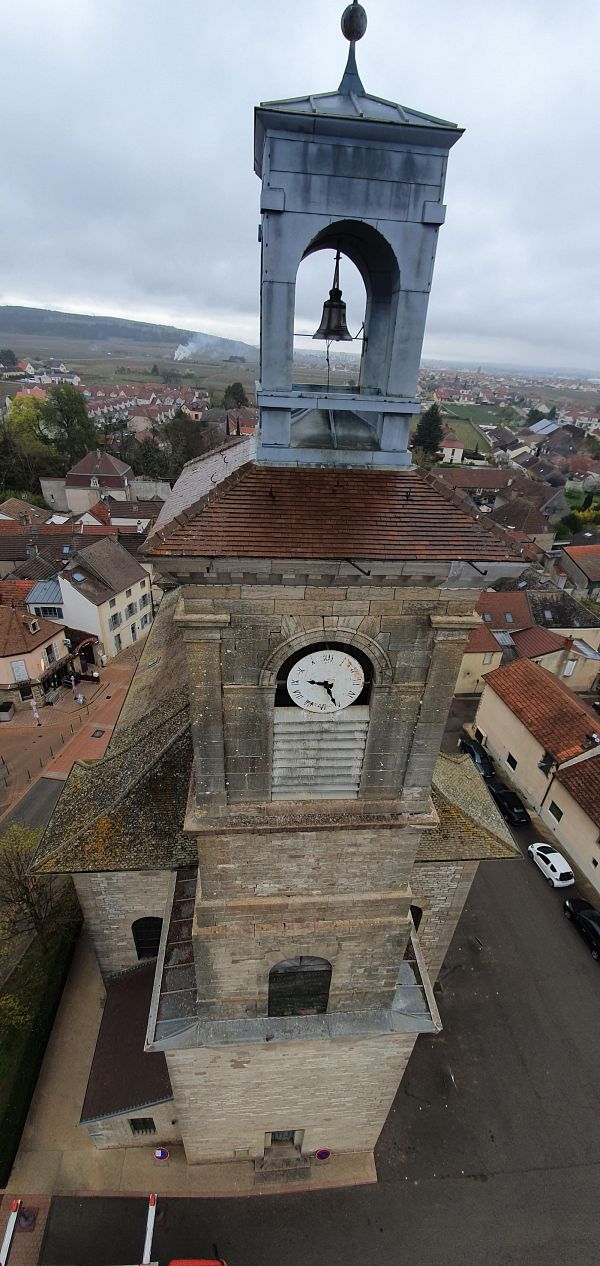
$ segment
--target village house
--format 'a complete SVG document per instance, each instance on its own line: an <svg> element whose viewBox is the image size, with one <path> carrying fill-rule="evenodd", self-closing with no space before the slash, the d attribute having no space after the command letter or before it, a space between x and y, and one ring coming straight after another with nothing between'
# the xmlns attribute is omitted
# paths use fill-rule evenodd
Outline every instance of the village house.
<svg viewBox="0 0 600 1266"><path fill-rule="evenodd" d="M64 626L34 616L23 606L14 606L10 603L1 603L0 608L0 702L15 703L35 697L42 700L47 692L62 678L69 659L69 647L65 644Z"/></svg>
<svg viewBox="0 0 600 1266"><path fill-rule="evenodd" d="M483 621L480 627L472 630L463 657L455 694L479 694L483 691L486 676L496 668L515 659L526 658L533 660L557 676L567 678L571 689L586 692L594 690L600 666L600 622L586 612L585 608L558 591L539 593L518 591L483 591L476 608ZM559 618L566 622L560 630L550 627ZM537 615L543 623L536 622Z"/></svg>
<svg viewBox="0 0 600 1266"><path fill-rule="evenodd" d="M589 544L591 545L569 546L564 548L561 552L561 564L567 574L574 584L577 591L596 601L600 598L600 544Z"/></svg>
<svg viewBox="0 0 600 1266"><path fill-rule="evenodd" d="M544 514L526 495L516 498L491 511L492 520L508 531L515 531L524 533L526 537L534 542L540 550L545 552L551 550L556 532Z"/></svg>
<svg viewBox="0 0 600 1266"><path fill-rule="evenodd" d="M51 511L29 503L17 497L10 497L0 503L0 520L12 520L24 525L38 524L47 522L51 517Z"/></svg>
<svg viewBox="0 0 600 1266"><path fill-rule="evenodd" d="M98 639L98 655L102 663L147 634L153 619L153 607L150 575L117 541L104 538L89 546L78 551L56 578L60 593L60 603L67 624L95 635ZM36 605L35 588L29 596L29 605Z"/></svg>
<svg viewBox="0 0 600 1266"><path fill-rule="evenodd" d="M475 735L510 776L511 780L550 829L569 859L600 893L600 719L595 711L572 693L563 681L527 659L521 659L498 669L488 675L475 720Z"/></svg>
<svg viewBox="0 0 600 1266"><path fill-rule="evenodd" d="M463 459L464 447L456 437L448 431L444 436L440 445L443 463L444 462L460 465Z"/></svg>

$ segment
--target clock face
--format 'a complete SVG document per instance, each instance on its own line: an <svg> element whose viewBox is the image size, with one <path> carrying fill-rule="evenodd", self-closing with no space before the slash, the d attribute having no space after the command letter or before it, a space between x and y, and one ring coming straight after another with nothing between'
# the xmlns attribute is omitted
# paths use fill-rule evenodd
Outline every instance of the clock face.
<svg viewBox="0 0 600 1266"><path fill-rule="evenodd" d="M287 680L288 693L295 704L308 711L326 713L338 711L353 703L361 694L364 684L364 673L360 663L346 652L335 647L313 651L297 661L290 671Z"/></svg>

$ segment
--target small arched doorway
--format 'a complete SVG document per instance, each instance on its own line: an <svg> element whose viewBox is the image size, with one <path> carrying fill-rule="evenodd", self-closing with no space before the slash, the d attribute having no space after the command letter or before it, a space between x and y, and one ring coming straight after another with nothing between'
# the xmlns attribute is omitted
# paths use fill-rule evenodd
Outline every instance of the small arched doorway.
<svg viewBox="0 0 600 1266"><path fill-rule="evenodd" d="M332 966L329 961L319 957L309 956L301 956L281 961L271 968L269 975L268 1016L293 1016L325 1013L327 1009L332 972Z"/></svg>
<svg viewBox="0 0 600 1266"><path fill-rule="evenodd" d="M163 920L158 917L142 917L132 924L132 932L138 959L153 958L158 955Z"/></svg>

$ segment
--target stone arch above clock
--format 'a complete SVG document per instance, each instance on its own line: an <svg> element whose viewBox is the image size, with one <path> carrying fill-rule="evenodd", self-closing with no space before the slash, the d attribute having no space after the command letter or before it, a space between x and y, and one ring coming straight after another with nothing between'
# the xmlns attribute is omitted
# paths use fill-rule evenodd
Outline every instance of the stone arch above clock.
<svg viewBox="0 0 600 1266"><path fill-rule="evenodd" d="M376 640L355 629L339 624L331 633L331 642L346 643L357 648L367 655L373 666L373 681L375 685L390 684L393 678L393 669L391 661L385 650ZM322 624L292 636L281 642L265 661L260 671L259 682L261 686L276 686L280 669L288 658L297 651L324 640L324 629Z"/></svg>

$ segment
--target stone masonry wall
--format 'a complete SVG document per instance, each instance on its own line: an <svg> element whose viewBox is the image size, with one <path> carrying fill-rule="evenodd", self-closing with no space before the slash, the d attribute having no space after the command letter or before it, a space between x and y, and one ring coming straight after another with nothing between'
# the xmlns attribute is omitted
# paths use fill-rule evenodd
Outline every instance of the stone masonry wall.
<svg viewBox="0 0 600 1266"><path fill-rule="evenodd" d="M302 1152L311 1153L321 1146L337 1151L373 1150L385 1121L415 1042L414 1035L391 1034L380 1037L330 1041L302 1041L261 1046L232 1046L165 1053L177 1107L177 1115L189 1163L240 1158L245 1151L251 1157L263 1156L266 1132L278 1130L304 1130Z"/></svg>
<svg viewBox="0 0 600 1266"><path fill-rule="evenodd" d="M277 670L288 654L317 641L338 640L359 646L375 664L375 683L371 695L368 737L360 793L361 799L400 799L405 787L408 809L417 813L427 806L431 773L473 617L473 592L373 584L352 586L286 584L275 584L213 584L186 586L178 617L188 649L199 813L223 812L222 805L270 801L274 687ZM217 653L220 644L220 683Z"/></svg>
<svg viewBox="0 0 600 1266"><path fill-rule="evenodd" d="M413 904L424 910L418 932L419 941L430 978L433 983L439 974L477 871L478 861L416 863L412 878Z"/></svg>
<svg viewBox="0 0 600 1266"><path fill-rule="evenodd" d="M86 924L91 936L103 976L106 977L137 965L138 960L131 925L139 918L149 916L164 917L169 883L169 872L164 871L121 872L74 874L73 879Z"/></svg>
<svg viewBox="0 0 600 1266"><path fill-rule="evenodd" d="M333 963L328 1011L344 1011L390 1007L394 996L399 966L409 936L408 893L397 893L354 895L344 900L324 899L255 900L198 904L195 937L195 957L200 1013L214 1019L266 1015L270 969L281 960L313 955Z"/></svg>
<svg viewBox="0 0 600 1266"><path fill-rule="evenodd" d="M181 1131L177 1118L177 1105L171 1100L166 1103L149 1105L142 1110L135 1110L96 1122L88 1123L84 1127L92 1141L98 1149L141 1147L149 1149L163 1143L174 1143L181 1142ZM130 1125L130 1119L153 1118L156 1128L156 1134L133 1134Z"/></svg>
<svg viewBox="0 0 600 1266"><path fill-rule="evenodd" d="M206 831L198 837L199 861L203 901L252 897L322 894L329 896L387 890L408 884L421 834L419 829L371 826L362 828L345 827L333 830L308 831L263 830L214 833Z"/></svg>

